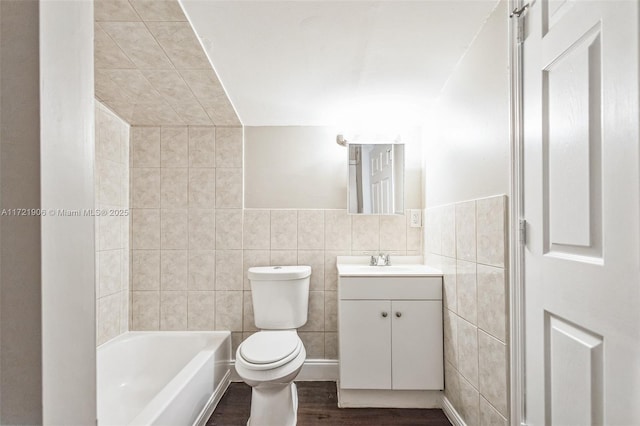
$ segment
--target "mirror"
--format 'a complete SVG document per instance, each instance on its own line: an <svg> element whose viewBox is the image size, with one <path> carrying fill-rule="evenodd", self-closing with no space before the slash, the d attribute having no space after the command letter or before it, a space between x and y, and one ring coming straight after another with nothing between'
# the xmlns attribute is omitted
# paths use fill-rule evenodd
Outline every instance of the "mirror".
<svg viewBox="0 0 640 426"><path fill-rule="evenodd" d="M348 213L353 214L404 214L404 144L348 144L349 171L348 190Z"/></svg>

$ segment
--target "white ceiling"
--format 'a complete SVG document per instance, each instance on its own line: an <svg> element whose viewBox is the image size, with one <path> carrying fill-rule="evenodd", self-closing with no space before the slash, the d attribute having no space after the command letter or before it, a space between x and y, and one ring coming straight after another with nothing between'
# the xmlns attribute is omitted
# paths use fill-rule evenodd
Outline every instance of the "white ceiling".
<svg viewBox="0 0 640 426"><path fill-rule="evenodd" d="M385 1L258 1L180 0L187 16L204 47L243 124L248 126L333 125L361 125L367 121L382 124L420 124L451 73L496 4L496 0Z"/></svg>

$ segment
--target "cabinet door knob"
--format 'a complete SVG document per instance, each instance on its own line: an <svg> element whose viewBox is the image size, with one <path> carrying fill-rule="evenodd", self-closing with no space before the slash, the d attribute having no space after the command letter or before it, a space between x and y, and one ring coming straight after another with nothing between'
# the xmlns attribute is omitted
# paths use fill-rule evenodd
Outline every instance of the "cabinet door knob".
<svg viewBox="0 0 640 426"><path fill-rule="evenodd" d="M400 312L396 312L395 314L397 318L400 318L402 315L402 313Z"/></svg>
<svg viewBox="0 0 640 426"><path fill-rule="evenodd" d="M381 313L382 317L386 318L388 315L388 313L387 312L383 312Z"/></svg>

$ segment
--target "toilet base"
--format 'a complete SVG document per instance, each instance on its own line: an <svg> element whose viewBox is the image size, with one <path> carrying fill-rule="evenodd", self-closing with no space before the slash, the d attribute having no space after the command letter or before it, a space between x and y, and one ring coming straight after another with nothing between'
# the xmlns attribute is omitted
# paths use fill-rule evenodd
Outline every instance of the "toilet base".
<svg viewBox="0 0 640 426"><path fill-rule="evenodd" d="M251 411L247 426L295 426L297 422L298 397L296 384L292 382L289 384L270 384L252 388Z"/></svg>

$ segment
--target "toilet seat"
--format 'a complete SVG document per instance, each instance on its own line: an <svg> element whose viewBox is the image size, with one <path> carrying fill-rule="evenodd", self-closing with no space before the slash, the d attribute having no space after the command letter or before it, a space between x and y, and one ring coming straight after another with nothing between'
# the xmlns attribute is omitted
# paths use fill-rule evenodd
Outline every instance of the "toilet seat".
<svg viewBox="0 0 640 426"><path fill-rule="evenodd" d="M236 358L240 360L245 368L252 370L265 370L277 368L288 363L298 356L303 346L302 342L295 331L291 330L284 331L261 331L250 336L238 347Z"/></svg>

